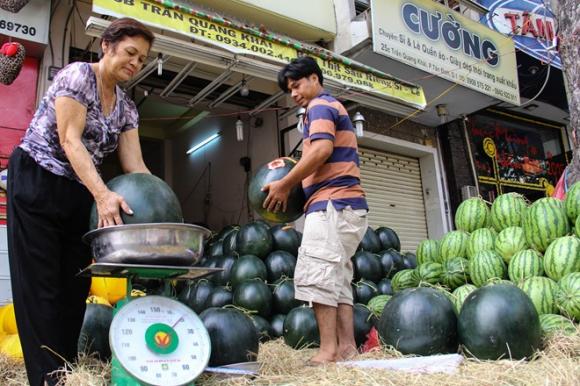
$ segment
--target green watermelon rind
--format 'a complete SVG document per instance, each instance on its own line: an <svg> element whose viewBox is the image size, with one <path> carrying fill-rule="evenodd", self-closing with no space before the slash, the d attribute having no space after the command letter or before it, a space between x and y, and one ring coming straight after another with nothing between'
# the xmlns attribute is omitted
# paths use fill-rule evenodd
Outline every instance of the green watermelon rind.
<svg viewBox="0 0 580 386"><path fill-rule="evenodd" d="M566 335L571 335L575 334L577 330L573 322L569 319L564 316L556 314L543 314L539 316L542 332L545 336L556 333L562 333Z"/></svg>
<svg viewBox="0 0 580 386"><path fill-rule="evenodd" d="M518 193L511 192L500 195L493 202L490 212L490 222L494 229L499 232L504 229L511 226L520 226L523 222L523 214L527 206L526 202L523 196Z"/></svg>
<svg viewBox="0 0 580 386"><path fill-rule="evenodd" d="M467 252L467 256L470 260L478 252L488 250L495 250L495 241L497 234L493 228L480 228L471 233L469 239L466 252Z"/></svg>
<svg viewBox="0 0 580 386"><path fill-rule="evenodd" d="M570 228L567 216L562 201L551 197L545 197L534 202L526 211L523 228L528 245L542 253L544 253L550 244L556 239L569 233Z"/></svg>
<svg viewBox="0 0 580 386"><path fill-rule="evenodd" d="M533 276L543 276L544 274L543 260L541 255L536 251L532 249L526 249L515 254L510 261L508 267L508 275L510 280L515 283L519 283Z"/></svg>
<svg viewBox="0 0 580 386"><path fill-rule="evenodd" d="M568 316L576 321L580 321L580 272L574 272L566 275L558 282L558 287L556 290L555 298L556 304L562 314Z"/></svg>
<svg viewBox="0 0 580 386"><path fill-rule="evenodd" d="M505 278L507 275L507 267L501 256L494 251L483 251L477 253L470 261L469 268L470 276L473 284L479 287L483 286L489 281L496 278L501 279Z"/></svg>
<svg viewBox="0 0 580 386"><path fill-rule="evenodd" d="M485 201L478 197L474 197L463 201L459 206L456 212L455 221L456 228L469 233L486 226L489 220L489 209Z"/></svg>
<svg viewBox="0 0 580 386"><path fill-rule="evenodd" d="M502 257L506 263L509 263L513 255L528 248L528 247L523 228L512 226L504 229L500 232L495 240L495 249Z"/></svg>
<svg viewBox="0 0 580 386"><path fill-rule="evenodd" d="M547 276L554 280L558 280L569 273L580 271L580 239L575 236L565 236L556 239L549 245L544 254L544 270Z"/></svg>
<svg viewBox="0 0 580 386"><path fill-rule="evenodd" d="M517 286L528 295L532 301L539 315L546 314L552 314L557 312L557 309L555 301L555 294L557 287L557 283L551 279L546 277L530 277Z"/></svg>

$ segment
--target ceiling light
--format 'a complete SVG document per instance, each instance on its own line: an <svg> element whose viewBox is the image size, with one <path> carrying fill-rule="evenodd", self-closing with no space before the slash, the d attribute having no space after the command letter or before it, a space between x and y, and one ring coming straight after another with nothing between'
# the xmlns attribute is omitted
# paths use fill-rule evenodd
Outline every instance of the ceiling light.
<svg viewBox="0 0 580 386"><path fill-rule="evenodd" d="M191 154L216 139L221 135L221 132L218 132L205 139L199 143L189 149L186 153L187 155Z"/></svg>
<svg viewBox="0 0 580 386"><path fill-rule="evenodd" d="M240 117L239 115L235 124L236 132L236 138L238 142L242 142L244 138L243 136L243 132L244 126L243 122Z"/></svg>
<svg viewBox="0 0 580 386"><path fill-rule="evenodd" d="M245 78L242 80L240 91L240 95L244 97L246 97L248 96L250 91L247 85L247 82Z"/></svg>
<svg viewBox="0 0 580 386"><path fill-rule="evenodd" d="M355 125L355 133L357 137L361 137L365 136L363 131L365 119L363 115L359 112L357 111L354 116L353 118L353 122Z"/></svg>

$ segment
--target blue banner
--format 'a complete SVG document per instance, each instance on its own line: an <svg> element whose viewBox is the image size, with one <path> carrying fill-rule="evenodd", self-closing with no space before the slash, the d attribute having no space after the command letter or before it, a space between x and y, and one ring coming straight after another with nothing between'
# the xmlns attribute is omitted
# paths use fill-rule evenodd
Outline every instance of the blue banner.
<svg viewBox="0 0 580 386"><path fill-rule="evenodd" d="M557 42L557 21L546 0L476 0L479 4L488 9L488 13L481 18L480 22L495 30L513 38L516 48L543 62L548 63L561 70L561 60L556 48Z"/></svg>

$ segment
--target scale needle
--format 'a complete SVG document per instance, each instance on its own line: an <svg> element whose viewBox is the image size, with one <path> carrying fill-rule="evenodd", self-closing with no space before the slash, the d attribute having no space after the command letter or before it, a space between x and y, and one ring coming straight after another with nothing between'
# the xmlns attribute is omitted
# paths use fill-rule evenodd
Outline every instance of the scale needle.
<svg viewBox="0 0 580 386"><path fill-rule="evenodd" d="M183 316L179 316L181 317L171 326L171 328L175 328L175 326L184 320Z"/></svg>

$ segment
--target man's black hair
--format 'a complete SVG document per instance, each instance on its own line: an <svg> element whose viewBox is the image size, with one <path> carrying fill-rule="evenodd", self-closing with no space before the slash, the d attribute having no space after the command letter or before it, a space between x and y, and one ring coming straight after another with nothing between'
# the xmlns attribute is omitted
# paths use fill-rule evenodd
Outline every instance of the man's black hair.
<svg viewBox="0 0 580 386"><path fill-rule="evenodd" d="M287 82L288 84L288 79L293 80L298 80L305 77L308 77L313 74L317 74L321 87L323 84L323 76L322 71L316 62L312 57L304 56L291 60L278 74L278 84L281 90L287 93L289 92Z"/></svg>

